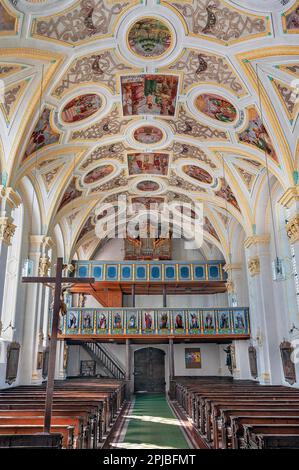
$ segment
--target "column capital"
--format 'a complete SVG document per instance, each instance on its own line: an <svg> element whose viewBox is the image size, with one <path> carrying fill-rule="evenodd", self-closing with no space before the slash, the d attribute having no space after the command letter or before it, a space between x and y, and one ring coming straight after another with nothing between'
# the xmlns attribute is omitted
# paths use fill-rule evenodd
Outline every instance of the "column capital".
<svg viewBox="0 0 299 470"><path fill-rule="evenodd" d="M256 274L260 274L260 260L258 256L254 256L248 259L248 268L249 272L252 277L258 275Z"/></svg>
<svg viewBox="0 0 299 470"><path fill-rule="evenodd" d="M0 217L0 243L2 242L9 246L10 245L11 245L12 238L15 232L16 227L17 226L13 224L13 220L11 217L3 216L5 217Z"/></svg>
<svg viewBox="0 0 299 470"><path fill-rule="evenodd" d="M237 270L242 270L242 263L228 263L223 266L224 271L227 272Z"/></svg>
<svg viewBox="0 0 299 470"><path fill-rule="evenodd" d="M294 204L299 203L299 185L296 185L298 186L289 187L278 201L280 204L288 208L289 208L294 205Z"/></svg>
<svg viewBox="0 0 299 470"><path fill-rule="evenodd" d="M31 247L40 247L44 251L51 248L54 244L51 238L51 237L43 235L30 235L30 243Z"/></svg>
<svg viewBox="0 0 299 470"><path fill-rule="evenodd" d="M289 239L292 244L296 243L299 239L299 213L298 213L292 217L288 222L286 225L286 229L287 235Z"/></svg>
<svg viewBox="0 0 299 470"><path fill-rule="evenodd" d="M5 207L6 202L7 203L10 209L14 209L18 207L21 203L22 202L20 196L10 187L6 187L2 185L0 185L0 200L3 204L4 201L4 209Z"/></svg>
<svg viewBox="0 0 299 470"><path fill-rule="evenodd" d="M249 248L254 245L264 244L268 244L270 241L270 235L268 234L264 234L262 235L254 235L249 237L245 239L244 244L245 248Z"/></svg>

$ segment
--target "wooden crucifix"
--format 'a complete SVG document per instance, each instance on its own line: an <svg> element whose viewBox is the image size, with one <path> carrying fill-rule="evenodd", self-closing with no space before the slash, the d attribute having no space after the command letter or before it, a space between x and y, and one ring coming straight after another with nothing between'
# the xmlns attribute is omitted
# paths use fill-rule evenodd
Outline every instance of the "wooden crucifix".
<svg viewBox="0 0 299 470"><path fill-rule="evenodd" d="M77 283L91 284L95 282L95 278L86 278L62 277L63 267L63 258L57 258L56 269L56 277L22 277L22 282L27 283L33 283L54 284L55 288L54 293L54 300L52 324L49 354L48 379L47 382L45 407L44 426L44 433L49 434L51 429L52 408L53 402L54 384L55 368L56 358L57 340L59 325L59 317L61 306L61 300L62 284Z"/></svg>

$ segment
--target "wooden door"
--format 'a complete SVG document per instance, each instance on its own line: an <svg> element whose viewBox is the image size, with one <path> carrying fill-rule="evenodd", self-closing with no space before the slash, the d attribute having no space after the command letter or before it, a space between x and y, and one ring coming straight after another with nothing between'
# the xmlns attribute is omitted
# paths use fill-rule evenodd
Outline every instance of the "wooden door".
<svg viewBox="0 0 299 470"><path fill-rule="evenodd" d="M134 383L135 392L140 392L165 393L165 352L156 348L148 347L136 351L134 355Z"/></svg>

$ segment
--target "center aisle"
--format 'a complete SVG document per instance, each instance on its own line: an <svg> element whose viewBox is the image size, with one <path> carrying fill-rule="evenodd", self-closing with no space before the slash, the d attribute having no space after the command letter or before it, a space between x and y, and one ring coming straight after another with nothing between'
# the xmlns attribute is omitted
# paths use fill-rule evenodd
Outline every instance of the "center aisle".
<svg viewBox="0 0 299 470"><path fill-rule="evenodd" d="M190 448L183 432L180 421L174 415L166 399L165 395L155 394L138 394L131 409L127 412L126 423L123 429L122 435L117 445L120 448L155 448L178 449L188 449Z"/></svg>

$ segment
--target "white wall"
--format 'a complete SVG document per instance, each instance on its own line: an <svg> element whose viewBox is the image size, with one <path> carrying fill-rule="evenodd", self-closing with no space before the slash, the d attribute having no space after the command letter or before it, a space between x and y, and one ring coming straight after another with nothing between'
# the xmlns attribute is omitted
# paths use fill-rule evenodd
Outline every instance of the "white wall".
<svg viewBox="0 0 299 470"><path fill-rule="evenodd" d="M228 299L227 292L223 294L199 295L192 295L188 294L182 295L167 295L167 307L172 308L184 308L215 307L223 307L228 306ZM163 295L136 295L135 301L136 303L136 307L143 308L158 308L163 306ZM124 295L123 305L127 307L131 306L131 296Z"/></svg>

